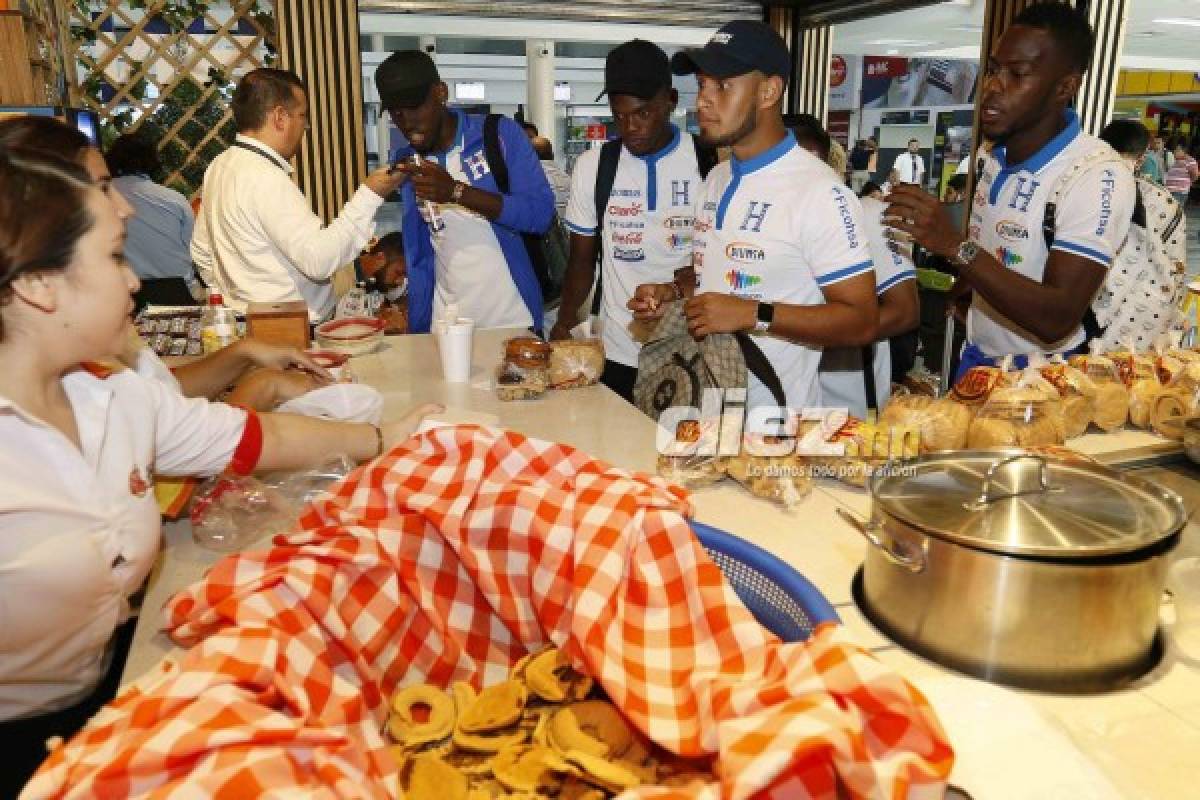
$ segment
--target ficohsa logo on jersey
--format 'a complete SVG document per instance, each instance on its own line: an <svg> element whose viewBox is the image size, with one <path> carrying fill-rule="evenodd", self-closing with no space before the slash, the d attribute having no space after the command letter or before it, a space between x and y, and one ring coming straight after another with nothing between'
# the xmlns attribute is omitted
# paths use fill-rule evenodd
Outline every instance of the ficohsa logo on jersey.
<svg viewBox="0 0 1200 800"><path fill-rule="evenodd" d="M1008 220L1004 220L996 223L996 233L1002 238L1012 241L1028 240L1029 236L1027 228L1020 223Z"/></svg>
<svg viewBox="0 0 1200 800"><path fill-rule="evenodd" d="M733 242L726 246L725 253L727 258L732 261L745 264L760 263L765 260L765 250L759 246L748 243L740 242Z"/></svg>

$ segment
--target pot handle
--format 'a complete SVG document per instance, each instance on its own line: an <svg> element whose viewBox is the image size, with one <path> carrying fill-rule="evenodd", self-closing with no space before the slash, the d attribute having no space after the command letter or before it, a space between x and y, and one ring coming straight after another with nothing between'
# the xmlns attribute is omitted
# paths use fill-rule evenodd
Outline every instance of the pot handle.
<svg viewBox="0 0 1200 800"><path fill-rule="evenodd" d="M845 521L862 534L869 544L878 550L889 563L902 568L914 574L922 573L927 565L923 551L918 551L912 554L901 552L894 546L889 546L880 535L884 525L877 521L869 521L843 507L839 507L835 510Z"/></svg>
<svg viewBox="0 0 1200 800"><path fill-rule="evenodd" d="M963 504L969 510L978 511L983 509L996 500L1009 498L1024 494L1061 491L1061 488L1051 486L1049 481L1048 462L1045 457L1035 453L1025 453L1008 457L994 462L989 468L982 482L979 496L976 499ZM1015 491L993 496L990 492L996 473L1002 468L1018 461L1026 459L1037 461L1039 465L1038 473L1039 479L1039 485L1037 489L1030 491L1019 488Z"/></svg>

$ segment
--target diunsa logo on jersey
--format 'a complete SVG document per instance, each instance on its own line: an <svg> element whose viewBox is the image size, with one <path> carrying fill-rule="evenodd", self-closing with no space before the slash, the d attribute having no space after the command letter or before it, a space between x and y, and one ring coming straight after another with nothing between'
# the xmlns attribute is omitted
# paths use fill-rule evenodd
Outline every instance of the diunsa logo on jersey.
<svg viewBox="0 0 1200 800"><path fill-rule="evenodd" d="M1004 220L996 223L996 233L1002 238L1012 241L1020 241L1029 239L1029 233L1026 227L1020 223L1009 220Z"/></svg>
<svg viewBox="0 0 1200 800"><path fill-rule="evenodd" d="M741 242L734 242L727 245L725 252L728 259L735 262L747 264L752 263L762 263L765 259L765 250L761 247L752 244Z"/></svg>

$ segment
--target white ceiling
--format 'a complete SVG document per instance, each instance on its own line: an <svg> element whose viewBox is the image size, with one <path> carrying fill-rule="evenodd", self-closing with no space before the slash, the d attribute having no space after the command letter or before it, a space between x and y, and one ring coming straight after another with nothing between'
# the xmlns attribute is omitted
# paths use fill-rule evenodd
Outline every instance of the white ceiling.
<svg viewBox="0 0 1200 800"><path fill-rule="evenodd" d="M982 29L984 0L953 0L940 4L837 26L834 30L834 50L839 53L856 54L977 58ZM1130 14L1123 50L1122 66L1137 69L1169 69L1200 72L1200 0L1129 0ZM1195 20L1196 26L1169 24L1155 20L1174 19Z"/></svg>

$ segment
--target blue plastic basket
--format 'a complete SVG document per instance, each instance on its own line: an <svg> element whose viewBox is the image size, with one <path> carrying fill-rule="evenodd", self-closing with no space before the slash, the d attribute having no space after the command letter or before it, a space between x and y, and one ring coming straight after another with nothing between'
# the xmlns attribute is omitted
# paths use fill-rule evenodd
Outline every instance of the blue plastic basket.
<svg viewBox="0 0 1200 800"><path fill-rule="evenodd" d="M831 605L818 589L792 567L759 547L726 532L691 520L691 525L699 541L722 572L736 593L761 625L787 643L807 640L819 623L841 620Z"/></svg>

